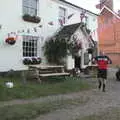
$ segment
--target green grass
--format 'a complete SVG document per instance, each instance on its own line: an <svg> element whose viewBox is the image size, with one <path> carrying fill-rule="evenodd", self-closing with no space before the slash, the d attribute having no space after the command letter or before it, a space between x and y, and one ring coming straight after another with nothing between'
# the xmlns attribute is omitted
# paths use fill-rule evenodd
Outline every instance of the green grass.
<svg viewBox="0 0 120 120"><path fill-rule="evenodd" d="M98 115L92 115L84 117L79 119L79 118L75 120L120 120L120 108L111 108L107 110L106 111L106 112L99 113Z"/></svg>
<svg viewBox="0 0 120 120"><path fill-rule="evenodd" d="M53 95L60 94L64 94L73 92L77 92L83 90L87 90L91 88L91 85L90 85L84 81L79 78L73 77L67 77L65 78L61 77L57 77L53 79L54 78L48 78L50 82L51 81L53 80L55 82L48 83L44 83L40 84L35 82L26 82L28 83L24 85L21 81L20 78L14 77L16 78L5 78L1 77L0 80L0 101L5 101L15 99L24 99L35 98L43 96ZM14 87L12 88L8 88L5 86L5 82L7 81L12 81L14 83Z"/></svg>
<svg viewBox="0 0 120 120"><path fill-rule="evenodd" d="M0 119L3 120L32 120L37 117L43 114L45 114L49 112L51 112L55 110L65 108L69 108L70 105L72 105L76 106L87 102L89 99L84 100L82 99L77 99L73 100L70 99L66 100L59 100L51 102L50 101L47 103L38 103L30 104L32 103L27 104L19 105L8 106L0 107Z"/></svg>

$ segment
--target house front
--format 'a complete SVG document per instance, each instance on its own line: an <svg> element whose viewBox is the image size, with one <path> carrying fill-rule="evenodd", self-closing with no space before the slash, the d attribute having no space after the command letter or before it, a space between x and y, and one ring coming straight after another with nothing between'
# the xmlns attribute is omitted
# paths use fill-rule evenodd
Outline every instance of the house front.
<svg viewBox="0 0 120 120"><path fill-rule="evenodd" d="M1 54L0 61L0 72L8 71L12 69L15 70L24 70L28 69L28 66L23 63L24 59L28 58L34 61L37 60L38 64L40 63L39 58L43 60L41 64L47 64L44 55L42 48L44 45L45 41L56 34L56 32L60 30L64 25L68 25L77 23L82 22L86 23L87 27L93 32L97 27L97 15L89 11L70 3L66 1L58 0L15 0L9 1L5 0L0 2L0 12L1 16L0 23L0 56ZM96 32L93 36L93 40L97 41L97 35ZM33 64L35 63L30 63Z"/></svg>
<svg viewBox="0 0 120 120"><path fill-rule="evenodd" d="M98 18L98 31L99 47L100 51L103 51L112 59L113 65L119 65L120 63L119 58L120 60L120 41L119 43L120 39L120 17L112 10L106 6L104 6L101 11L100 16Z"/></svg>

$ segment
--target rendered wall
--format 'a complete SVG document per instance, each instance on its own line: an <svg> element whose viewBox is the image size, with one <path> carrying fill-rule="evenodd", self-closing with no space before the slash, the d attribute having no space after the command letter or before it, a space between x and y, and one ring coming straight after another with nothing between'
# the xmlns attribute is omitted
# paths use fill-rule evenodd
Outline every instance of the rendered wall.
<svg viewBox="0 0 120 120"><path fill-rule="evenodd" d="M66 22L69 22L69 24L80 22L80 13L81 13L80 9L76 8L61 2L57 2L53 0L40 0L38 8L39 6L38 16L41 17L41 22L37 24L35 23L25 22L22 18L23 13L22 8L22 0L1 0L0 3L0 13L1 15L0 20L0 24L2 27L0 30L0 72L7 71L11 69L16 70L20 70L27 69L27 66L23 65L22 61L23 59L22 39L23 34L24 35L28 35L39 36L38 47L38 57L39 55L42 59L42 64L46 63L44 55L42 50L42 46L43 46L46 39L51 36L59 29L60 25L58 21L59 6L64 7L67 9L67 14L70 15L71 13L75 13L75 19L70 19ZM15 44L15 45L12 46L5 43L5 39L7 38L9 32L10 34L11 32L15 32L17 34L18 38ZM89 27L93 29L97 28L97 21L92 20L94 19L96 20L96 15L92 15L91 13L87 13L90 19L89 20ZM51 20L54 24L52 26L47 23L51 22ZM33 29L35 27L37 28L37 32L34 32ZM27 33L27 29L31 30L30 31L30 33ZM24 32L17 33L19 32L17 31L23 31L24 29ZM39 27L37 26L42 25L42 28Z"/></svg>

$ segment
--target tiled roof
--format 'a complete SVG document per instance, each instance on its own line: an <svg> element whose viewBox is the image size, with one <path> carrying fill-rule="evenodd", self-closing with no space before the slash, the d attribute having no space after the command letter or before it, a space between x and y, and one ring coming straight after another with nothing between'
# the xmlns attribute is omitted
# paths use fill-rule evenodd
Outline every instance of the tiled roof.
<svg viewBox="0 0 120 120"><path fill-rule="evenodd" d="M86 27L84 27L84 24L80 22L81 23L71 24L71 25L64 26L54 37L57 39L64 39L67 38L67 39L70 39L70 38L75 32L80 27L81 30L85 36L88 36L90 34L90 31ZM92 44L92 46L95 46L95 44L93 39L91 35L90 40L91 42L90 43ZM84 28L83 28L84 27Z"/></svg>

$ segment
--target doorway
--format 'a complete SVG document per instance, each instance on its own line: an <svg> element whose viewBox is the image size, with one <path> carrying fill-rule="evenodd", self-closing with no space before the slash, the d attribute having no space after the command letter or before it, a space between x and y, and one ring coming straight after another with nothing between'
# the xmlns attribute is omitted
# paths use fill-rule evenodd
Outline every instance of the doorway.
<svg viewBox="0 0 120 120"><path fill-rule="evenodd" d="M79 69L81 72L81 56L75 56L75 68Z"/></svg>

